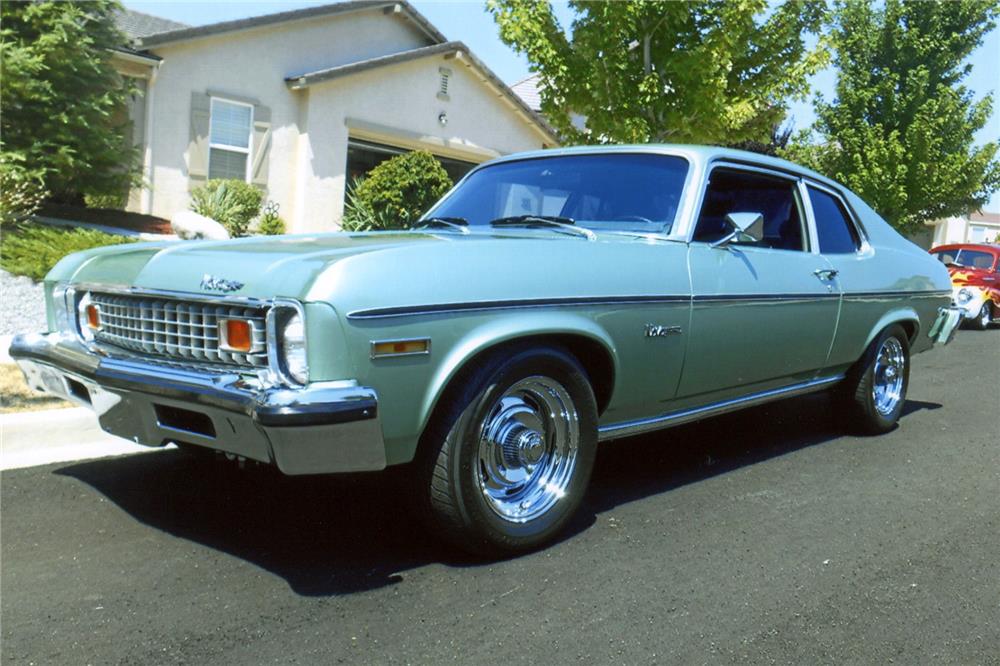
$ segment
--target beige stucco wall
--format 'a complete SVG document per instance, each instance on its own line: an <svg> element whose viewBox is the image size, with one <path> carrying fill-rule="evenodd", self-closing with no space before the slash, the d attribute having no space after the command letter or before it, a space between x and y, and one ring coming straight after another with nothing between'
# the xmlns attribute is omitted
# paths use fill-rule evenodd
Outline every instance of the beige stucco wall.
<svg viewBox="0 0 1000 666"><path fill-rule="evenodd" d="M228 94L236 98L253 100L270 107L272 132L269 156L268 197L280 204L282 217L294 219L295 168L302 97L291 93L285 85L284 78L331 66L427 45L429 39L404 20L374 10L290 23L156 47L151 50L163 59L154 82L153 106L147 134L152 154L152 166L149 177L152 193L151 213L166 218L188 206L187 148L190 138L190 108L192 91Z"/></svg>
<svg viewBox="0 0 1000 666"><path fill-rule="evenodd" d="M266 105L271 112L267 197L280 205L280 213L294 232L335 228L342 212L348 135L414 148L425 147L437 153L476 162L501 154L542 147L545 138L534 125L492 86L484 83L463 57L434 56L319 83L304 90L290 90L284 81L287 77L429 45L429 38L405 18L376 11L364 11L331 17L312 19L152 48L163 60L153 82L147 135L150 157L145 196L140 198L147 212L166 218L189 206L188 152L191 130L191 92L205 92ZM450 100L438 99L441 66L451 69ZM449 115L446 127L437 122L441 111Z"/></svg>
<svg viewBox="0 0 1000 666"><path fill-rule="evenodd" d="M478 163L502 154L542 148L544 137L494 88L483 83L476 70L468 67L463 58L434 56L316 84L308 89L308 126L300 138L302 155L307 156L300 172L302 211L295 224L296 231L311 231L335 228L343 210L348 137L353 137L389 143L408 148L424 148L438 154ZM448 100L441 100L438 96L442 66L451 71ZM440 113L447 113L447 125L439 123Z"/></svg>

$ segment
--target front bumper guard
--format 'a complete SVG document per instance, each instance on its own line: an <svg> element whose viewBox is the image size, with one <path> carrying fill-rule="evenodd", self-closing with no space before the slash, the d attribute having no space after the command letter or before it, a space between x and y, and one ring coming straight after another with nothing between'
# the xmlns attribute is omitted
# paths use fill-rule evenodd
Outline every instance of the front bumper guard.
<svg viewBox="0 0 1000 666"><path fill-rule="evenodd" d="M75 336L57 333L18 335L13 339L9 354L19 365L30 387L91 408L105 431L140 444L159 447L171 442L199 445L275 465L288 475L382 470L386 465L385 447L379 418L377 392L352 380L313 383L300 388L265 386L259 380L234 373L205 372L103 355L83 345Z"/></svg>

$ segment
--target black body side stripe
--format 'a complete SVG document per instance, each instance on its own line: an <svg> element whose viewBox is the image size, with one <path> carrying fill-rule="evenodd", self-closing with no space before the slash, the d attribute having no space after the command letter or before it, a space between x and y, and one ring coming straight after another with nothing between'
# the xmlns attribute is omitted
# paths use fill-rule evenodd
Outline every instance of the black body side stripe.
<svg viewBox="0 0 1000 666"><path fill-rule="evenodd" d="M685 295L643 295L612 297L580 297L514 300L432 304L360 310L350 312L347 318L355 320L470 312L495 310L570 307L577 307L597 305L631 305L738 302L776 302L838 299L842 295L837 291L810 293L700 295L692 297ZM950 292L938 291L881 291L877 292L861 292L844 294L844 298L901 297L935 297L950 296Z"/></svg>

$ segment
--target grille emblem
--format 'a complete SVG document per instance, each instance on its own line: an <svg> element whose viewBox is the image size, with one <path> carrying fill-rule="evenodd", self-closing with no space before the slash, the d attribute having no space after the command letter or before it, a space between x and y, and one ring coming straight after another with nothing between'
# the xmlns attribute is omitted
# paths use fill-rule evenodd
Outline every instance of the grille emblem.
<svg viewBox="0 0 1000 666"><path fill-rule="evenodd" d="M200 284L201 289L212 291L231 292L241 289L244 285L244 283L232 280L223 279L209 274L204 274Z"/></svg>

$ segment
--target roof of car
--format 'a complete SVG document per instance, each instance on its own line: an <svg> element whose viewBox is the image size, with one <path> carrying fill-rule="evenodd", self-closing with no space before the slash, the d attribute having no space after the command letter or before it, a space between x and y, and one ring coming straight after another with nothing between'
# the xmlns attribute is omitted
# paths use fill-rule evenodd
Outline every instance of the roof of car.
<svg viewBox="0 0 1000 666"><path fill-rule="evenodd" d="M949 249L969 249L984 250L994 254L1000 254L1000 245L991 243L954 243L944 244L931 248L930 252L934 252Z"/></svg>
<svg viewBox="0 0 1000 666"><path fill-rule="evenodd" d="M783 159L753 152L717 146L684 144L652 144L621 144L565 147L517 153L501 157L486 163L491 164L518 160L579 154L626 153L641 152L674 155L700 159L705 162L722 159L743 163L762 166L803 175L846 191L845 186L808 168Z"/></svg>

